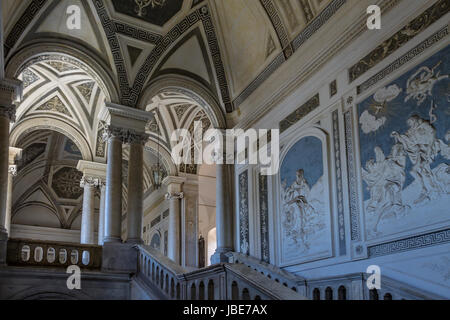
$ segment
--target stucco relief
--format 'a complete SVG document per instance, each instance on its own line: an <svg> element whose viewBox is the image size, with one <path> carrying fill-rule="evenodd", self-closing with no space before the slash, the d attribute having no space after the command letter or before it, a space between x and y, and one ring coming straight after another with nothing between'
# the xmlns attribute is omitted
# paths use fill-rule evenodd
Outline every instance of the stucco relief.
<svg viewBox="0 0 450 320"><path fill-rule="evenodd" d="M283 161L280 172L281 182L281 200L282 260L296 262L310 260L329 253L331 242L330 207L328 199L328 183L324 168L323 143L318 137L308 136L298 141L288 152Z"/></svg>
<svg viewBox="0 0 450 320"><path fill-rule="evenodd" d="M450 72L449 46L420 65L402 76L385 88L379 89L374 96L367 99L359 105L361 159L365 215L368 240L397 233L439 224L449 219L448 210L450 203L450 110L449 106L450 82L448 76Z"/></svg>

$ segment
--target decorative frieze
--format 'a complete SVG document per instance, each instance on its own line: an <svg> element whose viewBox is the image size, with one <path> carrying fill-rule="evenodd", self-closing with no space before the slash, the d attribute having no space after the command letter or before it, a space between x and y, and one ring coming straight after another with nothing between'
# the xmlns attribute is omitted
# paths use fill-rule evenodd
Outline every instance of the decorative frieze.
<svg viewBox="0 0 450 320"><path fill-rule="evenodd" d="M165 199L168 200L180 200L184 198L184 193L182 192L176 193L178 192L171 193L169 192L165 194Z"/></svg>
<svg viewBox="0 0 450 320"><path fill-rule="evenodd" d="M440 0L408 24L394 35L385 41L357 63L349 69L349 79L351 83L390 55L398 49L405 45L409 41L415 37L432 24L449 12L450 8L450 0Z"/></svg>
<svg viewBox="0 0 450 320"><path fill-rule="evenodd" d="M248 255L250 254L249 237L249 215L248 182L248 172L247 170L239 175L239 221L240 243L240 252L244 254Z"/></svg>
<svg viewBox="0 0 450 320"><path fill-rule="evenodd" d="M336 182L337 198L338 220L338 225L339 247L340 255L346 255L345 223L344 214L343 191L342 173L341 152L340 134L339 125L339 114L336 109L333 113L333 130L334 148L335 162Z"/></svg>
<svg viewBox="0 0 450 320"><path fill-rule="evenodd" d="M405 239L393 241L385 243L372 246L368 247L368 252L369 258L402 252L431 246L450 242L450 229L445 229L447 230L443 230L425 234L411 237Z"/></svg>
<svg viewBox="0 0 450 320"><path fill-rule="evenodd" d="M260 225L261 247L261 260L267 263L270 263L270 254L269 231L269 221L268 198L268 179L266 175L259 174L259 209Z"/></svg>
<svg viewBox="0 0 450 320"><path fill-rule="evenodd" d="M345 133L345 137L347 160L348 182L350 206L351 241L357 241L361 240L359 217L358 194L357 185L355 151L353 139L353 111L351 106L348 111L344 115ZM353 99L350 101L346 101L352 103Z"/></svg>
<svg viewBox="0 0 450 320"><path fill-rule="evenodd" d="M430 37L425 40L389 65L381 71L357 87L357 93L361 94L366 91L380 81L381 81L407 63L423 53L426 50L447 37L449 33L448 30L448 25L443 28L435 33Z"/></svg>
<svg viewBox="0 0 450 320"><path fill-rule="evenodd" d="M10 165L8 168L8 173L12 176L14 177L17 176L17 166L15 165Z"/></svg>
<svg viewBox="0 0 450 320"><path fill-rule="evenodd" d="M282 132L286 131L286 130L299 121L309 114L311 112L320 106L320 101L319 94L317 94L283 120L282 120L279 125L281 133Z"/></svg>

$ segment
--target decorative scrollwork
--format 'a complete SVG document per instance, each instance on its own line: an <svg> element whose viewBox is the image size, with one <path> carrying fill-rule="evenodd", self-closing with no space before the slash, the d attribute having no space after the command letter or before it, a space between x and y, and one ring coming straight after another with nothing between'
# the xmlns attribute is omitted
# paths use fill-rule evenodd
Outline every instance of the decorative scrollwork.
<svg viewBox="0 0 450 320"><path fill-rule="evenodd" d="M178 200L176 199L180 200L184 198L184 194L183 192L177 193L169 193L169 192L165 194L165 199L168 200Z"/></svg>

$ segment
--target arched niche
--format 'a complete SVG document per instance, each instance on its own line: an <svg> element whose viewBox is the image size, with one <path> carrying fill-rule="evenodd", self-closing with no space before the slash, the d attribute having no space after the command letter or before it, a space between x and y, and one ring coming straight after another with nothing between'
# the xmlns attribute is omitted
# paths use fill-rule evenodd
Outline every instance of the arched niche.
<svg viewBox="0 0 450 320"><path fill-rule="evenodd" d="M332 236L333 232L332 218L328 152L329 148L329 141L327 133L315 126L304 130L289 138L289 142L284 146L280 159L280 168L277 181L277 187L279 200L278 229L278 244L280 265L284 266L313 261L333 256L333 240Z"/></svg>

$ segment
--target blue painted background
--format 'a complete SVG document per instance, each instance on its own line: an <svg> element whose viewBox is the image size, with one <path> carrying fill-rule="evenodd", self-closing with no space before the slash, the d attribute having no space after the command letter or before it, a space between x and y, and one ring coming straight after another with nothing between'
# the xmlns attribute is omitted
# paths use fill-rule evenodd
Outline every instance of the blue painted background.
<svg viewBox="0 0 450 320"><path fill-rule="evenodd" d="M311 189L323 175L323 164L322 143L320 139L310 136L311 137L306 137L298 141L289 151L283 161L280 172L281 182L286 180L289 187L296 180L296 174L297 170L302 169L305 171L304 175Z"/></svg>
<svg viewBox="0 0 450 320"><path fill-rule="evenodd" d="M426 120L430 120L429 113L432 99L434 100L438 107L433 113L439 118L433 125L436 130L438 139L445 141L444 137L446 133L450 128L450 79L445 79L436 83L433 89L433 98L428 96L426 100L418 107L417 101L412 98L405 103L407 81L420 67L425 66L432 68L441 61L440 65L435 71L441 70L440 75L450 74L450 46L448 46L391 83L385 86L387 87L396 84L402 91L397 98L392 101L388 102L387 112L383 114L387 119L384 125L375 132L365 134L360 128L359 132L360 140L361 164L363 168L370 159L375 159L374 147L380 146L385 155L388 156L395 141L390 135L394 131L404 134L408 130L407 119L413 115L417 115ZM358 105L358 122L363 112L369 109L369 107L374 101L372 96L371 96ZM406 179L404 188L411 184L414 180L410 173L412 165L408 157L406 167ZM440 164L446 162L444 158L439 154L432 166L432 170ZM364 181L363 189L365 201L371 197Z"/></svg>

